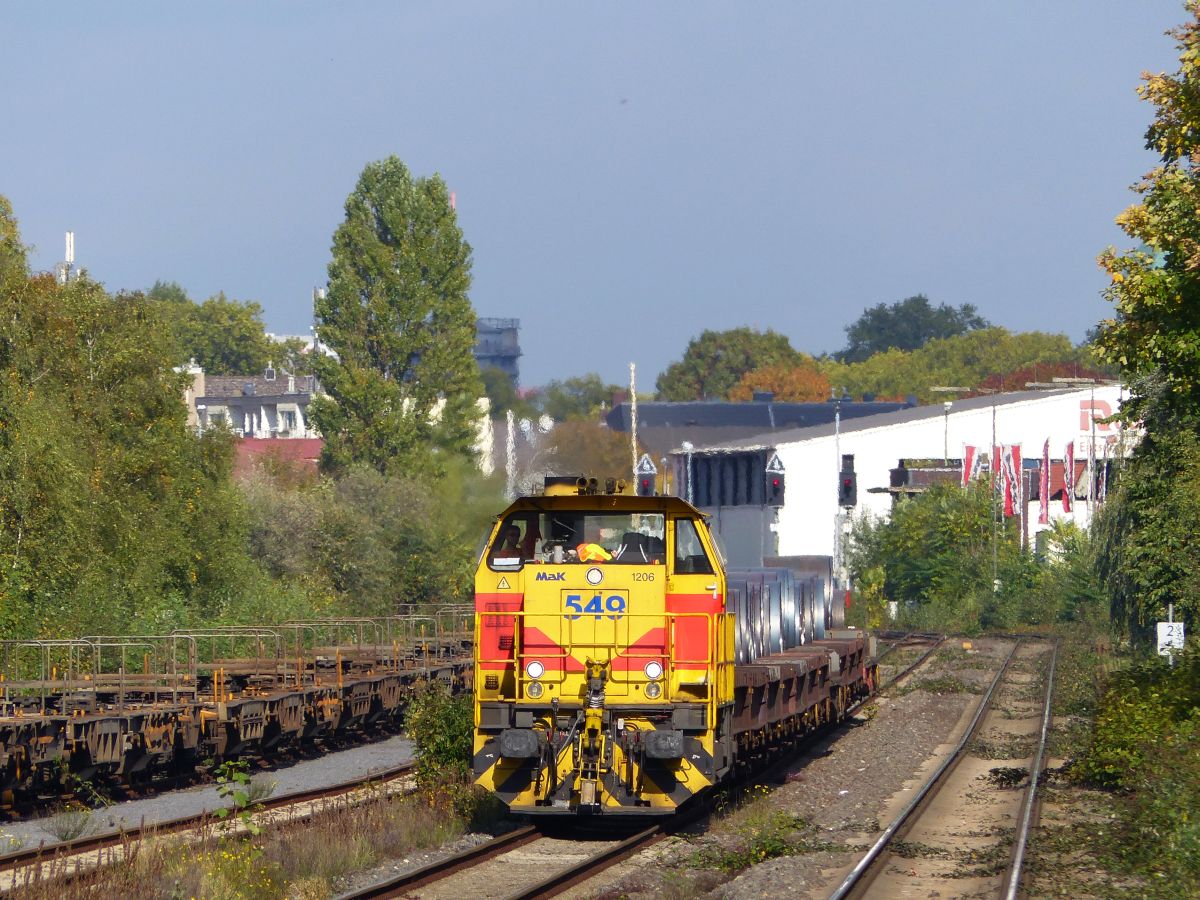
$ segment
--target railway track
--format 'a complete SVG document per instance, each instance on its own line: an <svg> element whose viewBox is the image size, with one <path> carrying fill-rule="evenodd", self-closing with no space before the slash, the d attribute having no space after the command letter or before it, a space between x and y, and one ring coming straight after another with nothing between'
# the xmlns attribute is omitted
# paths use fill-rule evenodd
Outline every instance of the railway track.
<svg viewBox="0 0 1200 900"><path fill-rule="evenodd" d="M484 844L405 874L341 895L337 900L371 900L400 897L438 900L468 896L501 900L528 900L555 896L582 884L608 868L644 850L707 815L707 808L679 813L666 822L653 825L622 839L598 840L567 839L544 834L535 826L523 827Z"/></svg>
<svg viewBox="0 0 1200 900"><path fill-rule="evenodd" d="M189 832L202 832L220 822L231 823L215 810L54 843L47 843L0 856L0 894L38 881L76 878L102 867L129 858L141 840L167 836L184 836ZM251 812L256 822L272 826L302 822L320 811L328 800L351 797L358 791L374 798L408 788L404 782L416 764L409 762L380 772L334 784L269 797L255 804ZM240 823L232 823L230 827L237 829Z"/></svg>
<svg viewBox="0 0 1200 900"><path fill-rule="evenodd" d="M946 877L956 877L956 892L1017 897L1026 845L1036 809L1036 791L1045 756L1058 645L1047 640L1018 638L978 703L969 724L953 748L832 893L830 899L916 895L946 890ZM1036 735L1035 747L1029 756L1010 759L1013 764L1028 759L1028 767L994 765L997 735L1022 741ZM1039 654L1050 653L1042 683L1040 709L1020 695L1029 693L1036 676L1018 669L1017 662L1030 669ZM1002 707L996 701L1003 690L1012 695ZM1010 844L1005 837L1015 824L1016 835Z"/></svg>
<svg viewBox="0 0 1200 900"><path fill-rule="evenodd" d="M338 900L374 900L378 898L410 897L430 898L490 897L518 900L556 896L587 881L609 867L631 857L673 833L695 824L709 813L707 806L681 812L668 822L654 825L621 840L601 841L566 840L544 835L534 826L526 826L478 846L398 876L341 895ZM905 679L923 665L946 641L944 634L906 633L899 635L881 657L899 648L924 650L888 680L884 688ZM756 774L760 780L791 759L789 754ZM848 709L849 715L864 704L869 698Z"/></svg>

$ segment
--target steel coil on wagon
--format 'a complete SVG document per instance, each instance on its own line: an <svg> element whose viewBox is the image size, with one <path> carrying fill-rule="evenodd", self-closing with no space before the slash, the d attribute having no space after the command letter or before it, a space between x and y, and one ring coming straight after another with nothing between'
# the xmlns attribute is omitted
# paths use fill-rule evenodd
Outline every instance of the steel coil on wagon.
<svg viewBox="0 0 1200 900"><path fill-rule="evenodd" d="M815 575L798 575L790 569L778 568L730 569L727 573L726 611L735 614L736 663L750 663L760 657L807 644L825 637L829 628L837 626L831 620L833 603L827 580Z"/></svg>

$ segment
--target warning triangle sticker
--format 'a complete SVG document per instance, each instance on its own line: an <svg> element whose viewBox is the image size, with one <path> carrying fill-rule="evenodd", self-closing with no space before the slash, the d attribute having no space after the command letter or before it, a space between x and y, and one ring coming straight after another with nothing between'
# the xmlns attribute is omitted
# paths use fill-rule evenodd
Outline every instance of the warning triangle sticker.
<svg viewBox="0 0 1200 900"><path fill-rule="evenodd" d="M502 577L499 582L497 586L498 589L511 589L509 584L506 578Z"/></svg>

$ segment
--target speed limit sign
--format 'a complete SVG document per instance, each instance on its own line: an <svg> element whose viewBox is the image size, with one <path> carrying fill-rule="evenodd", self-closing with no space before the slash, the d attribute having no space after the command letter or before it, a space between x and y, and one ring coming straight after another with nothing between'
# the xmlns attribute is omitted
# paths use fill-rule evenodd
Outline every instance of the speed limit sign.
<svg viewBox="0 0 1200 900"><path fill-rule="evenodd" d="M1183 650L1185 643L1185 627L1183 622L1157 622L1157 651L1159 656L1171 656L1173 652Z"/></svg>

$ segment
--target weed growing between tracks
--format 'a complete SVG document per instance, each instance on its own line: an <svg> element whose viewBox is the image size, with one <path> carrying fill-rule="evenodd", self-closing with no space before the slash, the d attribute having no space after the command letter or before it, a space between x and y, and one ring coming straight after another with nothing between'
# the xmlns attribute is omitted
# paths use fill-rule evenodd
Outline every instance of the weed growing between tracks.
<svg viewBox="0 0 1200 900"><path fill-rule="evenodd" d="M681 859L674 870L665 874L653 887L654 895L680 898L698 896L735 877L755 865L775 858L827 851L840 851L846 848L816 838L818 828L805 819L775 808L767 801L772 791L764 785L754 785L731 807L718 811L718 817L700 845Z"/></svg>
<svg viewBox="0 0 1200 900"><path fill-rule="evenodd" d="M900 697L918 690L933 694L953 694L966 693L977 694L982 693L982 689L977 686L965 682L950 674L940 675L914 679L892 689L893 696Z"/></svg>

